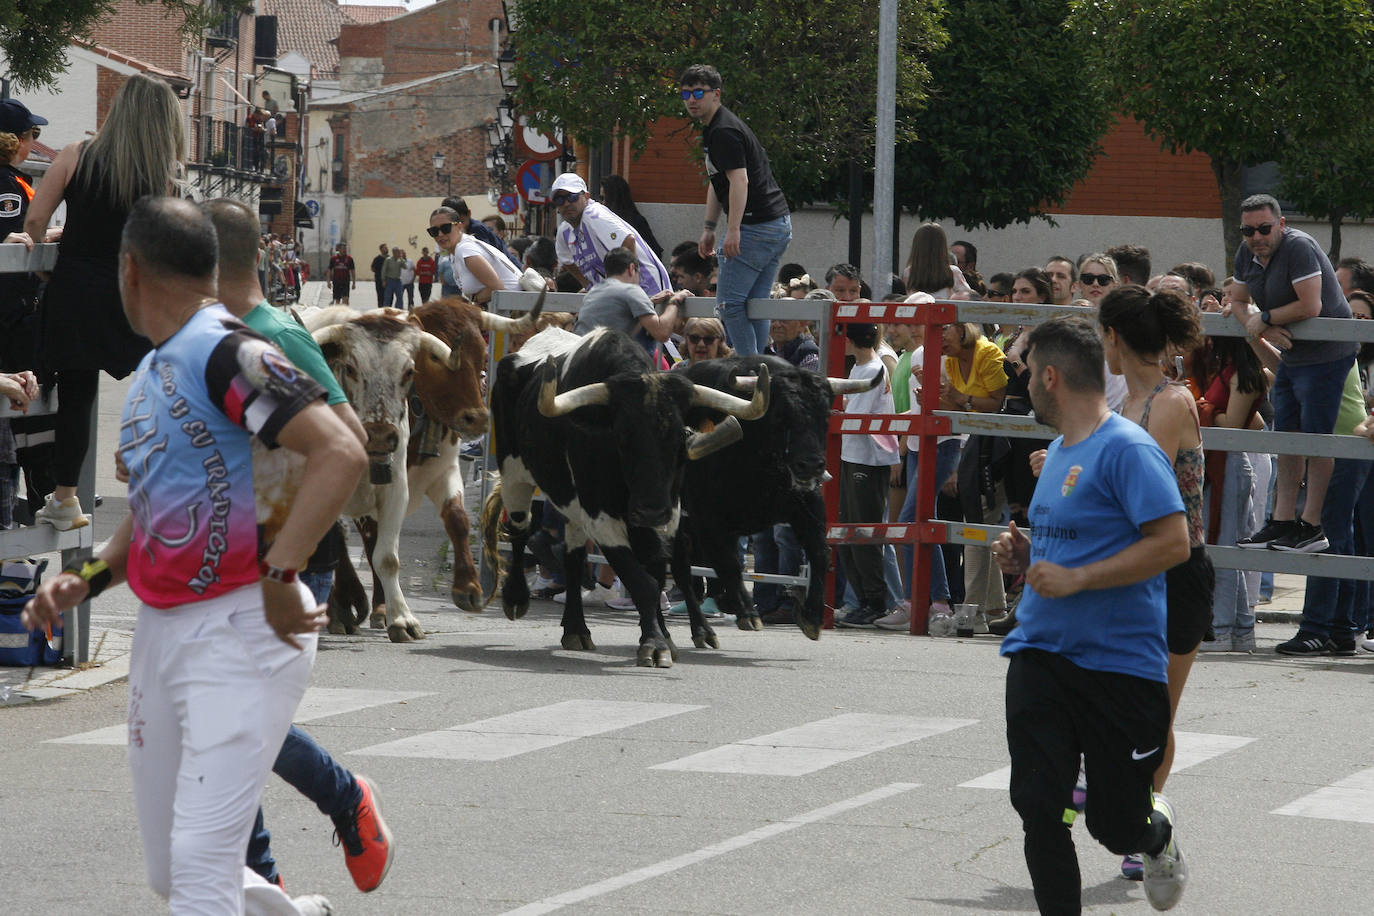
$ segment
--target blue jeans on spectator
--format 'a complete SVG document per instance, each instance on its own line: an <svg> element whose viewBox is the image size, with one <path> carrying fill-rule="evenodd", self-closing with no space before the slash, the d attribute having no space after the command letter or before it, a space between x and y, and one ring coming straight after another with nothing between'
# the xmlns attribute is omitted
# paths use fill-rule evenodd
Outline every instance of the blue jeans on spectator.
<svg viewBox="0 0 1374 916"><path fill-rule="evenodd" d="M1355 553L1354 526L1355 508L1368 479L1374 462L1367 460L1336 458L1328 492L1339 498L1327 499L1322 506L1321 524L1330 543L1325 553L1350 555ZM1359 631L1355 618L1357 580L1309 576L1306 583L1301 630L1334 639L1349 640Z"/></svg>
<svg viewBox="0 0 1374 916"><path fill-rule="evenodd" d="M753 548L756 571L797 576L800 566L802 551L791 526L786 524L777 524L753 536ZM756 583L753 589L753 601L756 609L762 614L771 612L787 602L784 586L771 583Z"/></svg>
<svg viewBox="0 0 1374 916"><path fill-rule="evenodd" d="M404 294L404 287L399 279L386 280L382 301L383 307L394 307L400 309L404 308L403 296Z"/></svg>
<svg viewBox="0 0 1374 916"><path fill-rule="evenodd" d="M738 355L752 355L763 352L769 340L770 319L750 320L747 315L747 301L752 298L769 298L781 261L792 236L790 214L774 220L741 226L739 255L727 259L723 254L724 231L719 232L716 252L719 262L716 297L720 316L730 343Z"/></svg>
<svg viewBox="0 0 1374 916"><path fill-rule="evenodd" d="M331 591L334 579L334 571L330 569L316 571L304 570L297 577L311 592L317 604L326 604ZM347 562L346 558L340 561Z"/></svg>
<svg viewBox="0 0 1374 916"><path fill-rule="evenodd" d="M304 731L292 724L272 771L316 804L321 813L332 818L348 817L362 800L361 789L351 773L342 767ZM276 865L270 851L270 833L265 827L261 806L257 814L247 850L246 865L270 883L275 883L277 876Z"/></svg>
<svg viewBox="0 0 1374 916"><path fill-rule="evenodd" d="M1263 495L1255 491L1255 475L1246 452L1232 452L1228 454L1222 491L1217 546L1234 546L1238 539L1249 534L1253 501L1263 499ZM1252 634L1255 622L1253 608L1255 596L1250 594L1244 572L1236 569L1216 568L1213 603L1213 626L1218 642L1228 645L1236 631ZM1203 506L1210 505L1210 491L1204 491Z"/></svg>
<svg viewBox="0 0 1374 916"><path fill-rule="evenodd" d="M938 444L936 451L935 485L937 493L958 466L961 444L956 438ZM931 552L930 601L950 601L950 591L943 553L939 546L933 546ZM906 455L907 477L907 488L906 497L898 518L899 522L915 522L916 483L919 451L911 450ZM903 548L904 571L910 576L914 563L914 545L906 544ZM904 589L905 597L911 599L911 584L909 579Z"/></svg>

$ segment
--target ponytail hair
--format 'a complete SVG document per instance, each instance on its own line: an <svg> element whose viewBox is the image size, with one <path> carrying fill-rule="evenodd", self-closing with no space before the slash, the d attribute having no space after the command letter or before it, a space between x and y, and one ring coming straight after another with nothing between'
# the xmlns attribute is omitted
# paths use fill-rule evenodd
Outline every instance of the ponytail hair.
<svg viewBox="0 0 1374 916"><path fill-rule="evenodd" d="M1152 294L1142 286L1126 285L1108 292L1100 303L1098 317L1101 327L1113 329L1131 350L1145 357L1161 353L1171 346L1186 352L1202 344L1204 338L1196 305L1177 291L1165 289Z"/></svg>

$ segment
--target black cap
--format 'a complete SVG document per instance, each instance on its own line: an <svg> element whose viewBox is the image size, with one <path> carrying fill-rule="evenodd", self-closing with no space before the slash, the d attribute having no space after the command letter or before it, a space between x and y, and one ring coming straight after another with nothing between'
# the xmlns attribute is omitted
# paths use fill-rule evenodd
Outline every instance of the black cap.
<svg viewBox="0 0 1374 916"><path fill-rule="evenodd" d="M5 132L17 135L23 133L34 126L45 125L49 123L46 119L32 114L23 103L15 99L0 100L0 132Z"/></svg>

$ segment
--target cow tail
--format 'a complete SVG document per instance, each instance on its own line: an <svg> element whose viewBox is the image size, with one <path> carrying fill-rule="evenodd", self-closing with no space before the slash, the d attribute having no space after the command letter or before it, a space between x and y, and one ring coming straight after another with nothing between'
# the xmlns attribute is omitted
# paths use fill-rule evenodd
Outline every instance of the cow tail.
<svg viewBox="0 0 1374 916"><path fill-rule="evenodd" d="M498 533L504 509L502 498L501 484L498 479L484 502L480 518L480 529L482 536L484 562L491 572L492 591L483 596L482 606L485 607L491 600L502 579L502 560L498 545Z"/></svg>

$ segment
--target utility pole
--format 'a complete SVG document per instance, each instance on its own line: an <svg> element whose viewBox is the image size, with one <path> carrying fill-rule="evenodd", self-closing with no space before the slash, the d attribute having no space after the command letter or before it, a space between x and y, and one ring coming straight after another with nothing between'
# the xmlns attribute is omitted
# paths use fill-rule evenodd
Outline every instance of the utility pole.
<svg viewBox="0 0 1374 916"><path fill-rule="evenodd" d="M890 292L890 277L893 272L895 172L894 163L895 141L895 101L897 10L897 0L880 0L878 54L873 230L874 238L871 277L871 284L874 300L882 300Z"/></svg>

